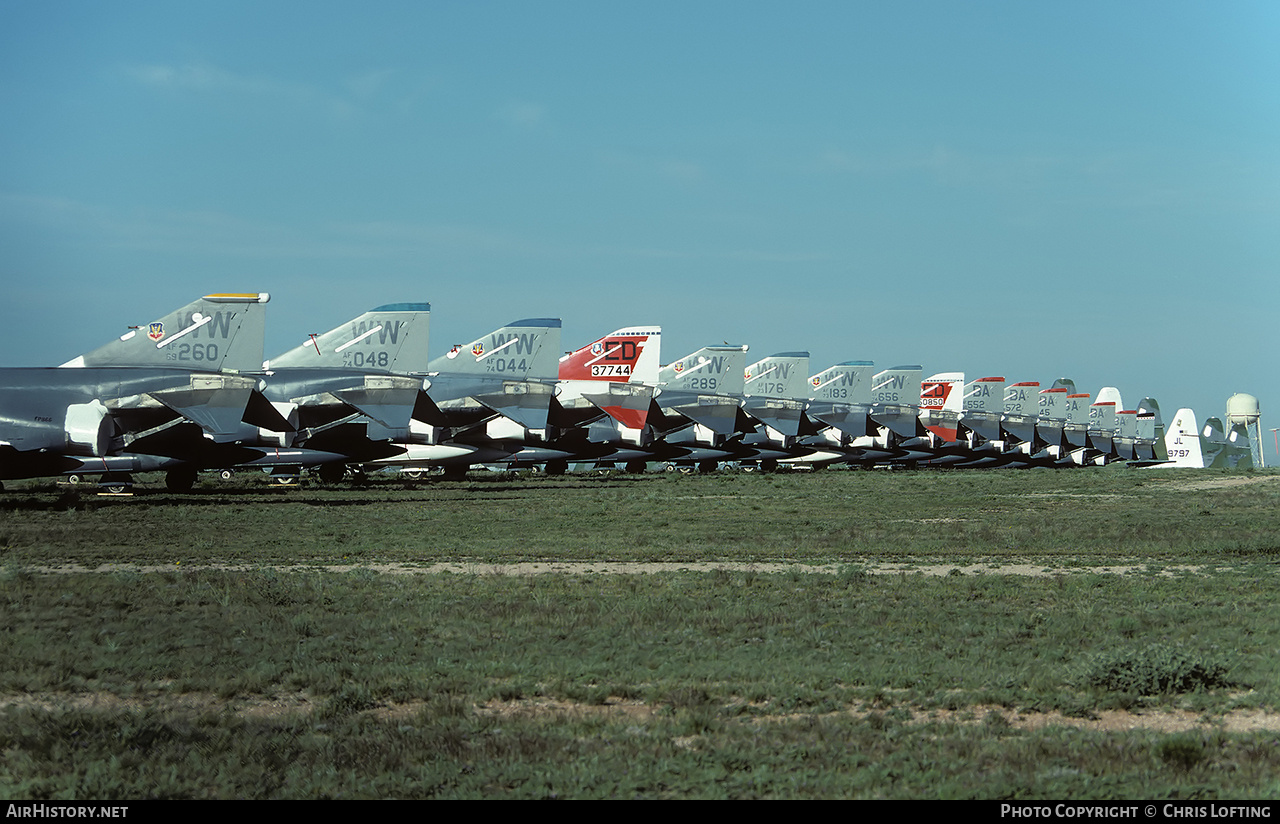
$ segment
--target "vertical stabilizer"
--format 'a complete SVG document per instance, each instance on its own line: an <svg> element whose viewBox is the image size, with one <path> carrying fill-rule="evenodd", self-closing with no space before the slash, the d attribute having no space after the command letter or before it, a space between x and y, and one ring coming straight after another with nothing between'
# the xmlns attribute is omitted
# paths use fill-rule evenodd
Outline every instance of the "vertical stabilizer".
<svg viewBox="0 0 1280 824"><path fill-rule="evenodd" d="M575 409L587 404L606 413L625 428L639 430L646 425L649 407L658 378L660 353L661 329L657 326L636 326L617 330L560 358L558 368L557 398L563 407Z"/></svg>
<svg viewBox="0 0 1280 824"><path fill-rule="evenodd" d="M797 351L780 353L765 358L746 368L744 375L744 395L794 399L806 398L809 394L807 380L809 364L809 353Z"/></svg>
<svg viewBox="0 0 1280 824"><path fill-rule="evenodd" d="M867 434L867 413L870 401L871 378L874 365L871 361L849 361L832 366L809 378L809 404L806 414L812 419L834 428L850 438L862 437Z"/></svg>
<svg viewBox="0 0 1280 824"><path fill-rule="evenodd" d="M558 378L562 381L622 382L657 383L659 369L661 328L657 326L635 326L617 330L559 359Z"/></svg>
<svg viewBox="0 0 1280 824"><path fill-rule="evenodd" d="M941 411L959 414L964 408L964 372L947 372L933 375L921 382L919 406L920 410Z"/></svg>
<svg viewBox="0 0 1280 824"><path fill-rule="evenodd" d="M1252 444L1247 426L1244 422L1232 423L1226 434L1226 447L1224 451L1225 465L1231 468L1252 468L1254 464Z"/></svg>
<svg viewBox="0 0 1280 824"><path fill-rule="evenodd" d="M1016 382L1006 387L1004 393L1002 427L1007 439L1019 444L1027 444L1021 451L1027 451L1036 444L1036 427L1039 411L1039 382Z"/></svg>
<svg viewBox="0 0 1280 824"><path fill-rule="evenodd" d="M659 382L665 388L676 391L713 393L723 395L742 395L745 387L746 346L730 346L705 347L660 369Z"/></svg>
<svg viewBox="0 0 1280 824"><path fill-rule="evenodd" d="M1164 427L1157 402L1151 398L1145 398L1138 404L1136 419L1137 432L1135 448L1135 458L1140 461L1160 461L1167 460L1164 441Z"/></svg>
<svg viewBox="0 0 1280 824"><path fill-rule="evenodd" d="M872 361L848 361L833 366L811 377L809 396L811 400L850 403L866 404L871 402L871 371L874 365Z"/></svg>
<svg viewBox="0 0 1280 824"><path fill-rule="evenodd" d="M963 423L965 428L979 436L982 441L999 441L1001 436L1001 418L1003 414L1005 377L983 377L975 380L965 386L963 402Z"/></svg>
<svg viewBox="0 0 1280 824"><path fill-rule="evenodd" d="M804 351L778 353L763 359L746 368L744 374L744 407L749 415L769 428L766 433L771 441L782 440L786 442L798 436L807 403L808 385L809 353Z"/></svg>
<svg viewBox="0 0 1280 824"><path fill-rule="evenodd" d="M1165 436L1165 447L1170 463L1177 467L1204 468L1205 464L1201 443L1199 429L1194 411L1188 408L1182 408L1176 412Z"/></svg>
<svg viewBox="0 0 1280 824"><path fill-rule="evenodd" d="M884 370L873 376L871 390L871 415L874 422L886 428L899 438L912 438L916 436L919 425L919 409L922 367L918 365L903 365Z"/></svg>
<svg viewBox="0 0 1280 824"><path fill-rule="evenodd" d="M1216 417L1208 417L1201 429L1200 443L1203 454L1203 465L1207 467L1222 468L1229 466L1227 435L1221 420Z"/></svg>
<svg viewBox="0 0 1280 824"><path fill-rule="evenodd" d="M963 400L963 407L966 412L972 411L996 414L1003 413L1005 377L984 377L976 380L966 385Z"/></svg>
<svg viewBox="0 0 1280 824"><path fill-rule="evenodd" d="M516 321L467 344L453 347L449 353L430 361L429 370L435 372L517 380L538 380L555 381L558 377L561 321L557 318L537 318Z"/></svg>
<svg viewBox="0 0 1280 824"><path fill-rule="evenodd" d="M678 414L711 432L714 438L730 436L737 431L738 418L745 382L746 346L708 346L660 368L658 402L661 408Z"/></svg>
<svg viewBox="0 0 1280 824"><path fill-rule="evenodd" d="M264 369L279 369L301 367L343 368L406 374L426 371L429 361L428 351L430 308L429 303L397 303L378 307L321 335L313 335L296 347L264 363Z"/></svg>
<svg viewBox="0 0 1280 824"><path fill-rule="evenodd" d="M119 338L61 365L65 367L165 367L203 371L255 372L261 370L265 328L265 305L270 297L265 292L207 295L155 321L132 328Z"/></svg>
<svg viewBox="0 0 1280 824"><path fill-rule="evenodd" d="M919 418L925 428L943 442L955 442L959 436L959 419L963 410L964 376L963 372L946 372L933 375L921 381L919 400Z"/></svg>

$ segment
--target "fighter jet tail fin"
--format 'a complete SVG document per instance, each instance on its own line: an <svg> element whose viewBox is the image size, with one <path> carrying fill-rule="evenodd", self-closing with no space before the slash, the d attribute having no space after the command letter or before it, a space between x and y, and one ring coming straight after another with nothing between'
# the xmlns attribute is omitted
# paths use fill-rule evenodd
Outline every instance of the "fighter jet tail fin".
<svg viewBox="0 0 1280 824"><path fill-rule="evenodd" d="M810 395L808 379L809 352L805 351L776 353L749 366L745 371L744 390L746 395L794 399L806 398Z"/></svg>
<svg viewBox="0 0 1280 824"><path fill-rule="evenodd" d="M604 383L639 383L656 384L658 377L660 358L661 328L657 326L635 326L617 330L558 359L558 380L590 381Z"/></svg>
<svg viewBox="0 0 1280 824"><path fill-rule="evenodd" d="M725 345L705 347L661 368L659 383L672 390L723 395L742 395L745 386L746 346Z"/></svg>
<svg viewBox="0 0 1280 824"><path fill-rule="evenodd" d="M444 372L519 380L534 380L555 381L558 377L561 322L559 318L534 318L515 321L468 344L454 346L449 353L430 362L429 371Z"/></svg>
<svg viewBox="0 0 1280 824"><path fill-rule="evenodd" d="M1165 435L1165 445L1169 461L1172 466L1183 467L1203 468L1205 465L1199 430L1194 411L1188 408L1177 410Z"/></svg>
<svg viewBox="0 0 1280 824"><path fill-rule="evenodd" d="M294 348L264 363L264 369L303 367L351 368L369 371L405 373L424 372L429 366L428 350L430 307L429 303L396 303L377 307L321 335L313 335Z"/></svg>
<svg viewBox="0 0 1280 824"><path fill-rule="evenodd" d="M155 321L132 328L119 338L63 364L62 367L169 367L199 371L255 372L261 370L265 325L265 305L270 297L265 292L207 295Z"/></svg>

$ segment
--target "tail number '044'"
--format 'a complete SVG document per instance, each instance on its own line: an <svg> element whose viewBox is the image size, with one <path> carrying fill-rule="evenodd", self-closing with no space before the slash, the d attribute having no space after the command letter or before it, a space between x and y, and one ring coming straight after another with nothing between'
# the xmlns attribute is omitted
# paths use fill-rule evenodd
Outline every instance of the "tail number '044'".
<svg viewBox="0 0 1280 824"><path fill-rule="evenodd" d="M632 369L630 365L624 364L594 364L591 368L591 373L592 377L626 377L631 375Z"/></svg>
<svg viewBox="0 0 1280 824"><path fill-rule="evenodd" d="M495 358L487 361L487 372L493 372L514 373L518 372L522 373L528 371L527 359L509 359Z"/></svg>

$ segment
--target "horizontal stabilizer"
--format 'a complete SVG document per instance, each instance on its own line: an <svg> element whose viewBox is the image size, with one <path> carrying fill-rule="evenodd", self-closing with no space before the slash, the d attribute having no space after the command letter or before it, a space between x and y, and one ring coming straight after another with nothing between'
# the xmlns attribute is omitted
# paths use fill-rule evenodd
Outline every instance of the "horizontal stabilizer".
<svg viewBox="0 0 1280 824"><path fill-rule="evenodd" d="M628 384L626 385L607 385L598 392L585 393L583 397L625 427L632 429L641 429L646 425L648 412L654 393L654 387L646 384Z"/></svg>
<svg viewBox="0 0 1280 824"><path fill-rule="evenodd" d="M362 386L333 390L332 394L342 401L388 429L399 430L408 428L422 385L421 380L405 377L377 375L367 375Z"/></svg>
<svg viewBox="0 0 1280 824"><path fill-rule="evenodd" d="M508 381L494 391L474 393L471 397L493 411L518 423L527 429L541 430L546 428L549 415L550 403L553 396L554 387L551 383L544 384L516 381Z"/></svg>
<svg viewBox="0 0 1280 824"><path fill-rule="evenodd" d="M190 386L151 391L148 395L189 420L197 424L217 442L235 440L243 436L243 418L258 381L252 378L228 375L193 375Z"/></svg>

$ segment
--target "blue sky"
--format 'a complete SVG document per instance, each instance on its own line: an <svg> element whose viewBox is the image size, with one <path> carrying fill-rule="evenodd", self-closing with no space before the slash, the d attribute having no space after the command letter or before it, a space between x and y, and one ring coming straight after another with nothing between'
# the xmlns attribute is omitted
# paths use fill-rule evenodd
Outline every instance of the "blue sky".
<svg viewBox="0 0 1280 824"><path fill-rule="evenodd" d="M430 301L433 355L520 317L561 317L566 351L623 325L662 324L664 362L711 343L749 343L753 356L807 348L814 369L859 358L1018 381L1073 377L1082 392L1118 386L1128 407L1152 395L1168 416L1181 405L1219 416L1234 391L1260 397L1264 424L1280 425L1275 373L1280 258L1280 4L1273 2L662 2L145 2L0 0L0 324L0 365L56 365L205 292L270 291L268 356L384 302Z"/></svg>

